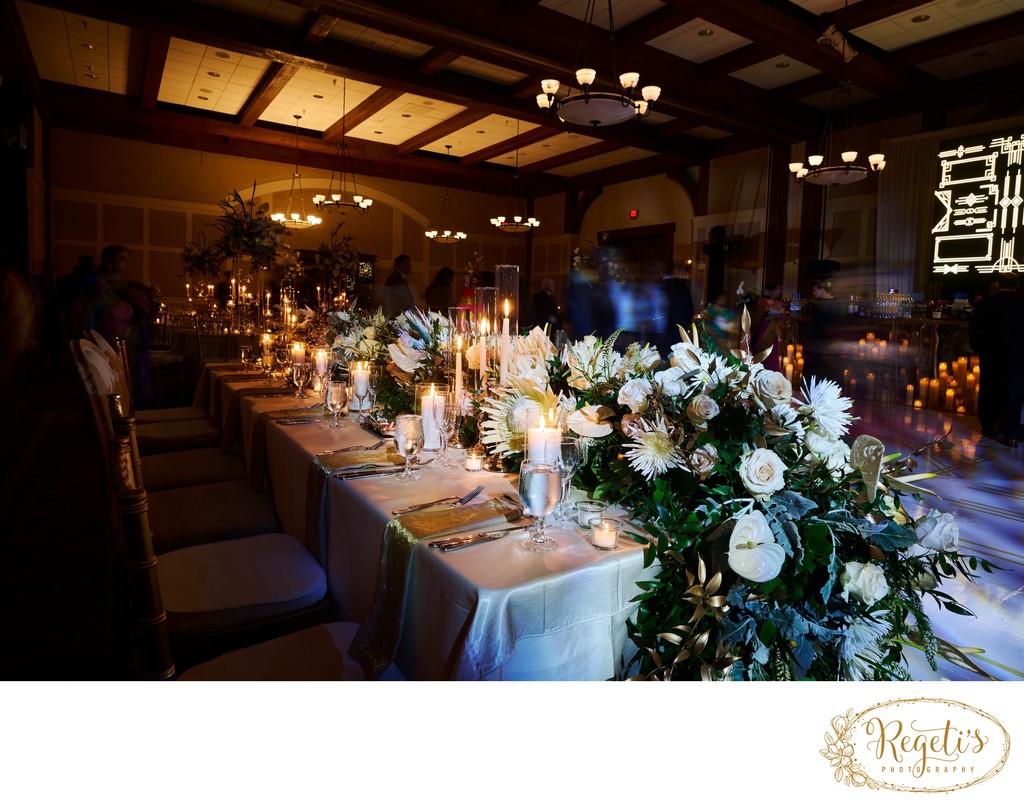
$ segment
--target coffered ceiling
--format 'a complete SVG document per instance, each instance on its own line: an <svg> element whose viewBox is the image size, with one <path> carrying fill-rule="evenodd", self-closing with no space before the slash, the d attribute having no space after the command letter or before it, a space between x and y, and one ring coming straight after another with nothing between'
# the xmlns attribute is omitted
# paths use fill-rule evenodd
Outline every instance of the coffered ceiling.
<svg viewBox="0 0 1024 807"><path fill-rule="evenodd" d="M1024 0L853 0L845 10L842 0L614 0L611 5L616 37L618 70L639 70L642 82L663 87L655 114L641 122L576 131L544 116L533 101L543 77L570 83L579 58L586 58L609 89L612 82L606 2L599 2L589 35L582 23L588 0L378 0L35 0L1 0L8 21L5 45L21 48L42 109L54 125L294 162L296 114L302 162L330 168L344 136L357 171L480 189L508 180L518 161L525 191L535 194L582 188L698 165L712 156L817 137L832 91L843 78L851 81L855 120L865 123L912 112L972 107L978 120L1013 113L1024 103L1018 77L1024 55ZM846 64L835 47L817 40L832 25L847 32L856 56Z"/></svg>

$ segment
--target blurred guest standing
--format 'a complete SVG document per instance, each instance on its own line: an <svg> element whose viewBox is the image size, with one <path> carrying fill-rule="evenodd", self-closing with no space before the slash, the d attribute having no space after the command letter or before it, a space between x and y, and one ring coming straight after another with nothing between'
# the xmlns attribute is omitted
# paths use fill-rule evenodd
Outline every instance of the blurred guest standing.
<svg viewBox="0 0 1024 807"><path fill-rule="evenodd" d="M815 283L812 289L810 315L805 343L806 361L803 376L808 379L813 376L819 379L827 378L837 383L842 383L842 363L837 347L837 336L836 329L842 313L838 302L830 292L830 281L824 280Z"/></svg>
<svg viewBox="0 0 1024 807"><path fill-rule="evenodd" d="M981 371L978 380L978 413L982 434L987 437L995 437L1000 433L1005 433L1010 424L1002 423L1008 403L1010 367L1011 361L1015 359L1008 337L1010 319L1017 307L1016 276L1000 274L997 280L999 288L991 296L981 301L974 307L969 326L970 348L979 355Z"/></svg>
<svg viewBox="0 0 1024 807"><path fill-rule="evenodd" d="M393 270L384 283L382 299L383 314L390 317L414 307L414 302L412 292L408 284L407 277L412 271L411 259L405 254L400 254L394 259Z"/></svg>
<svg viewBox="0 0 1024 807"><path fill-rule="evenodd" d="M751 313L751 348L756 353L772 348L772 352L763 360L763 366L770 370L780 371L778 336L782 313L780 301L782 293L782 284L775 283L767 285L762 296L758 298Z"/></svg>
<svg viewBox="0 0 1024 807"><path fill-rule="evenodd" d="M455 273L450 267L442 267L436 274L434 279L427 287L425 291L425 298L428 309L438 312L447 317L449 307L453 305L453 284Z"/></svg>
<svg viewBox="0 0 1024 807"><path fill-rule="evenodd" d="M677 263L673 267L672 272L663 279L663 288L667 306L667 318L665 331L660 348L663 356L667 356L671 346L679 341L679 328L689 331L693 320L694 308L689 281L685 276L681 264Z"/></svg>
<svg viewBox="0 0 1024 807"><path fill-rule="evenodd" d="M555 332L561 328L561 319L559 314L557 302L554 297L556 286L554 279L549 277L543 280L541 290L534 294L532 300L532 311L535 325L542 328L548 325L548 332L553 336Z"/></svg>

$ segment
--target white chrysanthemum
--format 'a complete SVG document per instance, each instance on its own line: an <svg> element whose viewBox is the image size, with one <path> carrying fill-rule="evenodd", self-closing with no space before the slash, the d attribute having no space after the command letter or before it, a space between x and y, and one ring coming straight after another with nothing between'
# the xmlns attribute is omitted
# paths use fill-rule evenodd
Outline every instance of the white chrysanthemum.
<svg viewBox="0 0 1024 807"><path fill-rule="evenodd" d="M887 619L889 611L880 611L870 614L870 618L855 618L843 633L838 649L845 677L849 680L867 680L874 677L874 671L871 662L879 662L884 656L878 644L891 632L891 626Z"/></svg>
<svg viewBox="0 0 1024 807"><path fill-rule="evenodd" d="M770 423L775 426L795 434L798 440L802 442L805 434L805 428L797 413L791 406L787 405L778 405L771 408L766 419Z"/></svg>
<svg viewBox="0 0 1024 807"><path fill-rule="evenodd" d="M832 439L837 440L846 435L853 418L849 412L854 402L849 398L842 396L842 391L838 384L828 379L819 380L812 376L809 382L804 383L804 402L800 407L800 412L810 418L822 432Z"/></svg>
<svg viewBox="0 0 1024 807"><path fill-rule="evenodd" d="M670 436L666 422L662 417L653 423L643 420L643 431L634 432L633 441L625 444L625 455L633 468L641 473L646 479L651 480L656 476L664 473L671 468L682 468L688 470L685 457L680 452Z"/></svg>

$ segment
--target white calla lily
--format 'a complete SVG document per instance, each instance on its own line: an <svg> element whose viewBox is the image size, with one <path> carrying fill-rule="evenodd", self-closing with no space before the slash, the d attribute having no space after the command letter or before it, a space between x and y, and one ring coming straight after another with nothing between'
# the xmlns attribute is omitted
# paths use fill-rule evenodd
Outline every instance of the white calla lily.
<svg viewBox="0 0 1024 807"><path fill-rule="evenodd" d="M737 520L729 540L728 565L738 575L753 582L767 582L777 577L785 561L785 550L777 543L764 515L759 511L755 510Z"/></svg>

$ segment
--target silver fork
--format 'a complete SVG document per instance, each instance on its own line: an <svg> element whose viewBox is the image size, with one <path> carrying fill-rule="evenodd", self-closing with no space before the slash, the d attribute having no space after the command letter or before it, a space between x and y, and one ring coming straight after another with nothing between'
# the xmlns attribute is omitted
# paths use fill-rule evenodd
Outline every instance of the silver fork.
<svg viewBox="0 0 1024 807"><path fill-rule="evenodd" d="M354 446L342 448L329 453L337 454L360 450L371 451L378 449L386 442L383 439L370 446Z"/></svg>
<svg viewBox="0 0 1024 807"><path fill-rule="evenodd" d="M467 494L460 498L454 497L449 497L434 501L398 509L392 511L392 515L398 516L437 506L446 504L452 507L457 507L465 505L483 491L483 484L479 486Z"/></svg>

